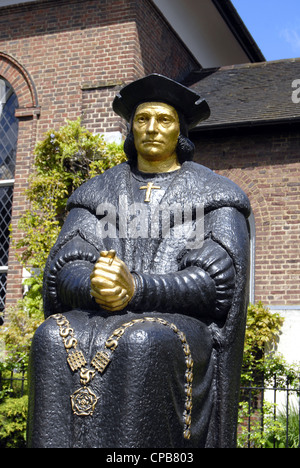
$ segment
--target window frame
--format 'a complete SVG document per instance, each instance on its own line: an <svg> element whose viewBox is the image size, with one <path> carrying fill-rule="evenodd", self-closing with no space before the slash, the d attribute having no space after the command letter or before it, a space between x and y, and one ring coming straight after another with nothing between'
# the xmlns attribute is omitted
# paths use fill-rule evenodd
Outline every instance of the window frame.
<svg viewBox="0 0 300 468"><path fill-rule="evenodd" d="M15 108L16 110L18 107L18 99L17 95L9 81L2 76L0 76L0 81L2 85L3 82L5 87L3 93L3 85L2 88L2 92L0 98L0 118L1 120L2 113L5 112L5 107L8 103L9 100L12 95L16 95ZM6 265L0 264L0 275L6 274L5 293L3 298L0 298L0 312L5 309L5 297L7 284L8 260ZM7 187L12 187L12 192L14 189L15 178L3 179L0 178L0 189ZM17 125L17 129L15 147L12 149L16 152L17 148L18 136L19 130ZM13 170L10 169L8 170L14 173L11 175L15 175L16 159L11 161L14 165L13 166ZM10 221L11 219L12 213L10 213ZM17 122L19 121L15 116Z"/></svg>

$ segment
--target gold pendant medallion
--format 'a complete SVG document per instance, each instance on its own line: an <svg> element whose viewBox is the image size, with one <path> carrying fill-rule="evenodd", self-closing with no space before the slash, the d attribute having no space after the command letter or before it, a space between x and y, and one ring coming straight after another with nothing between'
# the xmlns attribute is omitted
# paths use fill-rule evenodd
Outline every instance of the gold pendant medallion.
<svg viewBox="0 0 300 468"><path fill-rule="evenodd" d="M73 413L79 416L88 416L93 414L96 405L98 400L98 398L92 390L88 387L83 387L75 391L71 396L71 401Z"/></svg>

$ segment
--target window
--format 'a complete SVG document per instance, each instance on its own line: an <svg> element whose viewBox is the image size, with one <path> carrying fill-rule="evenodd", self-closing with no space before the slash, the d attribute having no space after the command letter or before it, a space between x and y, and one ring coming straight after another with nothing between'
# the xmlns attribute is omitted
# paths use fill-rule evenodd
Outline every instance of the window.
<svg viewBox="0 0 300 468"><path fill-rule="evenodd" d="M15 111L18 106L17 97L9 83L0 76L0 311L4 310L6 287L8 264L9 234L9 227L11 220L13 189L16 155L18 132L18 122L15 116Z"/></svg>

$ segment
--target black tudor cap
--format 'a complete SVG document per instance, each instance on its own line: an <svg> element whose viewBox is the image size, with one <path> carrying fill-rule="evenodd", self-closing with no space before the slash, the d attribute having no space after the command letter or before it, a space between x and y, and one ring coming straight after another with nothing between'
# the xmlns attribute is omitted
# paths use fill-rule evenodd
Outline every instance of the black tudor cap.
<svg viewBox="0 0 300 468"><path fill-rule="evenodd" d="M134 111L139 104L146 102L163 102L170 105L183 114L188 129L195 127L199 122L208 118L210 114L210 110L206 101L199 94L177 82L160 74L152 74L131 83L122 88L113 101L113 110L119 115L129 122Z"/></svg>

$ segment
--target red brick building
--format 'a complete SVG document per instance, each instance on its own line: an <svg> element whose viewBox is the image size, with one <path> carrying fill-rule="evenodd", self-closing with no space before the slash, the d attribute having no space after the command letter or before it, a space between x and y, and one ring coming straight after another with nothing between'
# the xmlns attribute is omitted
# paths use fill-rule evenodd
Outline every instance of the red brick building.
<svg viewBox="0 0 300 468"><path fill-rule="evenodd" d="M253 255L251 285L251 300L261 300L267 305L278 307L294 314L300 307L299 269L299 161L298 150L300 138L297 120L300 116L300 106L292 101L292 82L300 76L300 61L267 63L230 3L222 0L101 0L15 0L2 0L0 4L0 104L2 133L0 137L0 197L2 201L0 231L3 254L0 266L0 291L3 308L15 303L22 294L22 270L12 251L8 251L7 226L11 221L15 236L18 219L26 207L24 192L33 161L33 148L45 132L81 115L87 129L113 136L124 135L126 125L111 110L112 99L123 84L153 72L161 73L197 89L205 96L212 110L211 118L190 135L196 144L198 161L236 181L249 195L253 208L252 227Z"/></svg>

